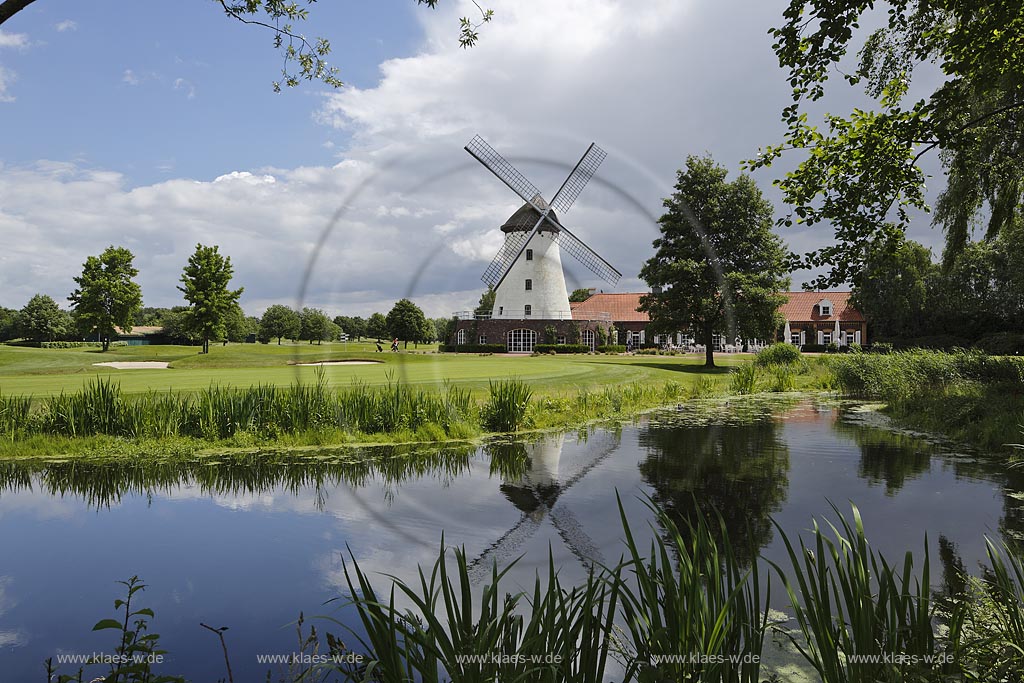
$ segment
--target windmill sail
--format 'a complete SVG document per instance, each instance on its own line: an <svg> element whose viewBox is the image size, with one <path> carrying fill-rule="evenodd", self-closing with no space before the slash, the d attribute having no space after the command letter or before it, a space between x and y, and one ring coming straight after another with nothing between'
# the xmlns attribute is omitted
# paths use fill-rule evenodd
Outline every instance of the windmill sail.
<svg viewBox="0 0 1024 683"><path fill-rule="evenodd" d="M515 231L507 234L503 245L485 270L481 280L492 287L496 289L529 241L533 231Z"/></svg>
<svg viewBox="0 0 1024 683"><path fill-rule="evenodd" d="M531 204L540 212L544 210L546 206L542 208L535 203L535 198L540 196L540 191L511 164L477 134L464 148L497 177L521 197L525 201Z"/></svg>
<svg viewBox="0 0 1024 683"><path fill-rule="evenodd" d="M566 179L552 201L551 208L561 213L566 213L592 177L607 155L605 151L592 142L590 146L571 173Z"/></svg>

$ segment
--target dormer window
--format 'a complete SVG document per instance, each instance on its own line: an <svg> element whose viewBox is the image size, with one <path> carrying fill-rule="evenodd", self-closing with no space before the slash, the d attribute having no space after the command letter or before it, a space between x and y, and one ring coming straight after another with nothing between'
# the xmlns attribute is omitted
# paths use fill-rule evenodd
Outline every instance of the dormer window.
<svg viewBox="0 0 1024 683"><path fill-rule="evenodd" d="M531 291L532 289L532 279L526 279L525 282L525 290L527 291Z"/></svg>
<svg viewBox="0 0 1024 683"><path fill-rule="evenodd" d="M533 260L533 250L531 249L527 249L526 252L526 260L530 261Z"/></svg>
<svg viewBox="0 0 1024 683"><path fill-rule="evenodd" d="M829 317L833 315L834 307L833 303L828 299L823 299L818 302L819 313L821 317Z"/></svg>

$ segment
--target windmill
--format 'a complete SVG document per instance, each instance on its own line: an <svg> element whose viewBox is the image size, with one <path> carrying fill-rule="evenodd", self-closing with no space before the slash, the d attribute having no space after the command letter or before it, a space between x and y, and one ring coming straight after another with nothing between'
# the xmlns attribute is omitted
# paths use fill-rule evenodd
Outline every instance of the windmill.
<svg viewBox="0 0 1024 683"><path fill-rule="evenodd" d="M529 180L477 134L465 148L468 152L526 202L500 227L505 234L503 245L486 269L481 279L496 290L492 319L566 320L572 318L561 261L561 251L567 252L594 273L614 286L621 276L620 272L578 238L561 223L556 212L566 214L606 156L604 150L592 143L553 197L549 204Z"/></svg>

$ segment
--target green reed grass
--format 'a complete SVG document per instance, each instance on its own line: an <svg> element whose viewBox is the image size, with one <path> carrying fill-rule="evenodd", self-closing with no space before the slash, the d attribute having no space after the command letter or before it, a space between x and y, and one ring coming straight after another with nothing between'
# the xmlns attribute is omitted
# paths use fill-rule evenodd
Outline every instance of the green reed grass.
<svg viewBox="0 0 1024 683"><path fill-rule="evenodd" d="M730 373L730 388L734 393L741 394L750 394L757 393L760 385L758 367L752 363L746 363L732 369Z"/></svg>
<svg viewBox="0 0 1024 683"><path fill-rule="evenodd" d="M621 592L621 614L626 626L630 659L626 677L642 681L690 681L758 683L769 596L761 597L757 561L744 570L728 539L724 520L717 514L718 539L702 516L688 528L686 538L665 512L648 501L662 532L652 525L654 537L647 555L643 555L630 528L620 499L619 510L629 560L609 576Z"/></svg>
<svg viewBox="0 0 1024 683"><path fill-rule="evenodd" d="M507 432L514 432L526 427L532 391L529 385L518 379L497 380L491 380L489 384L489 397L482 410L482 418L484 427L490 431ZM584 390L580 394L585 402L590 395Z"/></svg>
<svg viewBox="0 0 1024 683"><path fill-rule="evenodd" d="M944 652L935 632L936 609L931 597L929 556L926 536L921 570L916 571L912 552L906 552L902 565L888 563L885 556L869 547L859 510L852 505L852 523L832 504L839 520L839 527L827 522L832 538L814 521L812 544L808 547L801 538L798 551L783 530L775 523L789 555L790 565L784 569L772 562L787 591L804 642L792 641L825 683L901 683L905 681L928 680L933 673L952 673L955 665L948 663L941 668L935 663ZM871 657L871 662L852 660ZM902 655L893 662L892 655Z"/></svg>

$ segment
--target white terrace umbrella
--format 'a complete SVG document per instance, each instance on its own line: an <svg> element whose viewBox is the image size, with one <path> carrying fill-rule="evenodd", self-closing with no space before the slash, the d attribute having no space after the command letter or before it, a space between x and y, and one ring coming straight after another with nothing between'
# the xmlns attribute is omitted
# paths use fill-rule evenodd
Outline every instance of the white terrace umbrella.
<svg viewBox="0 0 1024 683"><path fill-rule="evenodd" d="M842 345L841 335L840 324L838 316L835 323L835 340L837 345Z"/></svg>
<svg viewBox="0 0 1024 683"><path fill-rule="evenodd" d="M791 335L792 337L790 323L787 319L785 323L784 334L784 342L789 343L791 340Z"/></svg>

